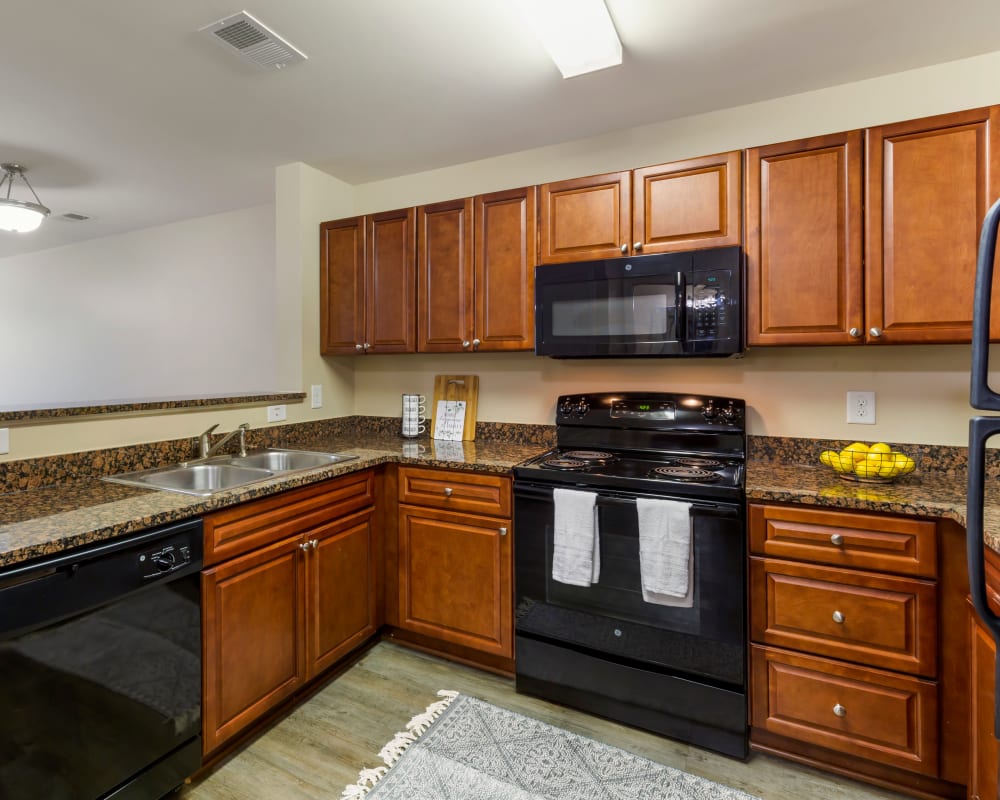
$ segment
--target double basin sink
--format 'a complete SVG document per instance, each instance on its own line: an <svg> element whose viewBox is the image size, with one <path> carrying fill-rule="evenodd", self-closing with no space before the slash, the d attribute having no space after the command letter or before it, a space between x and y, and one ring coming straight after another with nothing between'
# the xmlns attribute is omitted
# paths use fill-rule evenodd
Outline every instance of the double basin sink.
<svg viewBox="0 0 1000 800"><path fill-rule="evenodd" d="M266 480L276 476L356 460L358 456L345 454L268 448L250 452L244 456L222 456L140 471L108 476L103 480L149 489L157 489L191 495L204 496Z"/></svg>

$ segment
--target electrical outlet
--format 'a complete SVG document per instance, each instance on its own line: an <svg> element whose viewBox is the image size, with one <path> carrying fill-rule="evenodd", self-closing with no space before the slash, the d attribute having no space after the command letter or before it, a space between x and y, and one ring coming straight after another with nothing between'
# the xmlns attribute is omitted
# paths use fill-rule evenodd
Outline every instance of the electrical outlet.
<svg viewBox="0 0 1000 800"><path fill-rule="evenodd" d="M322 393L322 385L311 385L311 408L316 409L321 408L323 404Z"/></svg>
<svg viewBox="0 0 1000 800"><path fill-rule="evenodd" d="M875 424L876 418L876 412L875 393L864 391L847 391L847 412L846 419L847 423L864 424Z"/></svg>
<svg viewBox="0 0 1000 800"><path fill-rule="evenodd" d="M9 438L9 429L5 428L0 429L0 454L4 454L9 453L10 449Z"/></svg>
<svg viewBox="0 0 1000 800"><path fill-rule="evenodd" d="M275 422L284 421L286 418L286 414L287 410L286 405L267 406L267 422Z"/></svg>

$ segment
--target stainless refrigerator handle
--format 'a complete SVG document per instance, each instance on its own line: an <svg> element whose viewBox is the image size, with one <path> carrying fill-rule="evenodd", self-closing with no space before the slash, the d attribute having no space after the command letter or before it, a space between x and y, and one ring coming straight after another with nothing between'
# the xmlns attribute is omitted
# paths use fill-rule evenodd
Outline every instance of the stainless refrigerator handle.
<svg viewBox="0 0 1000 800"><path fill-rule="evenodd" d="M990 436L1000 433L1000 417L975 417L970 420L966 522L967 563L971 598L977 614L989 630L994 640L1000 649L1000 619L988 606L985 572L984 537L985 444ZM1000 739L1000 692L998 692L994 712L994 735ZM995 663L995 686L1000 687L1000 657Z"/></svg>
<svg viewBox="0 0 1000 800"><path fill-rule="evenodd" d="M972 364L970 402L974 408L989 410L1000 410L1000 394L991 390L988 384L988 370L990 327L990 311L993 279L994 255L996 251L997 231L1000 224L1000 199L988 210L983 223L978 252L974 299L972 338Z"/></svg>

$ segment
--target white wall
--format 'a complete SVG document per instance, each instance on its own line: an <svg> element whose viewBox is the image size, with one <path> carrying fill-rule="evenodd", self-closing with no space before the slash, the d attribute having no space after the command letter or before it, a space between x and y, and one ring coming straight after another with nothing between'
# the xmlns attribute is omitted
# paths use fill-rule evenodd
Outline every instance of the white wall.
<svg viewBox="0 0 1000 800"><path fill-rule="evenodd" d="M276 345L273 205L266 205L83 242L79 244L0 260L0 365L0 409L130 402L164 398L271 392L280 390Z"/></svg>

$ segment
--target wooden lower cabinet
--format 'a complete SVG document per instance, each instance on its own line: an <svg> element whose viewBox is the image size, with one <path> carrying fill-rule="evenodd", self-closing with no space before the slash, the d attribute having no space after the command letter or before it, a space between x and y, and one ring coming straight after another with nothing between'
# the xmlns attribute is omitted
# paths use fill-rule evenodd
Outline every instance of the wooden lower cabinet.
<svg viewBox="0 0 1000 800"><path fill-rule="evenodd" d="M970 800L995 800L998 796L998 769L1000 765L1000 745L994 735L994 721L996 645L990 632L982 623L970 605L970 693L971 697L969 795Z"/></svg>
<svg viewBox="0 0 1000 800"><path fill-rule="evenodd" d="M210 753L240 733L378 631L377 578L378 555L371 507L342 514L336 501L324 507L323 515L315 510L324 495L321 484L288 493L283 504L274 496L258 501L259 517L249 512L255 503L240 505L240 525L252 530L256 548L211 566L202 572L204 681L203 706L204 752ZM331 498L344 486L357 486L356 475L328 482ZM212 519L205 529L220 533L231 528ZM218 512L223 522L232 519L233 509ZM268 528L275 534L267 544ZM262 516L269 524L255 524ZM314 513L300 514L305 507Z"/></svg>
<svg viewBox="0 0 1000 800"><path fill-rule="evenodd" d="M395 557L396 611L391 621L400 639L503 671L513 670L513 554L510 511L510 480L507 476L410 467L399 468L398 536Z"/></svg>

